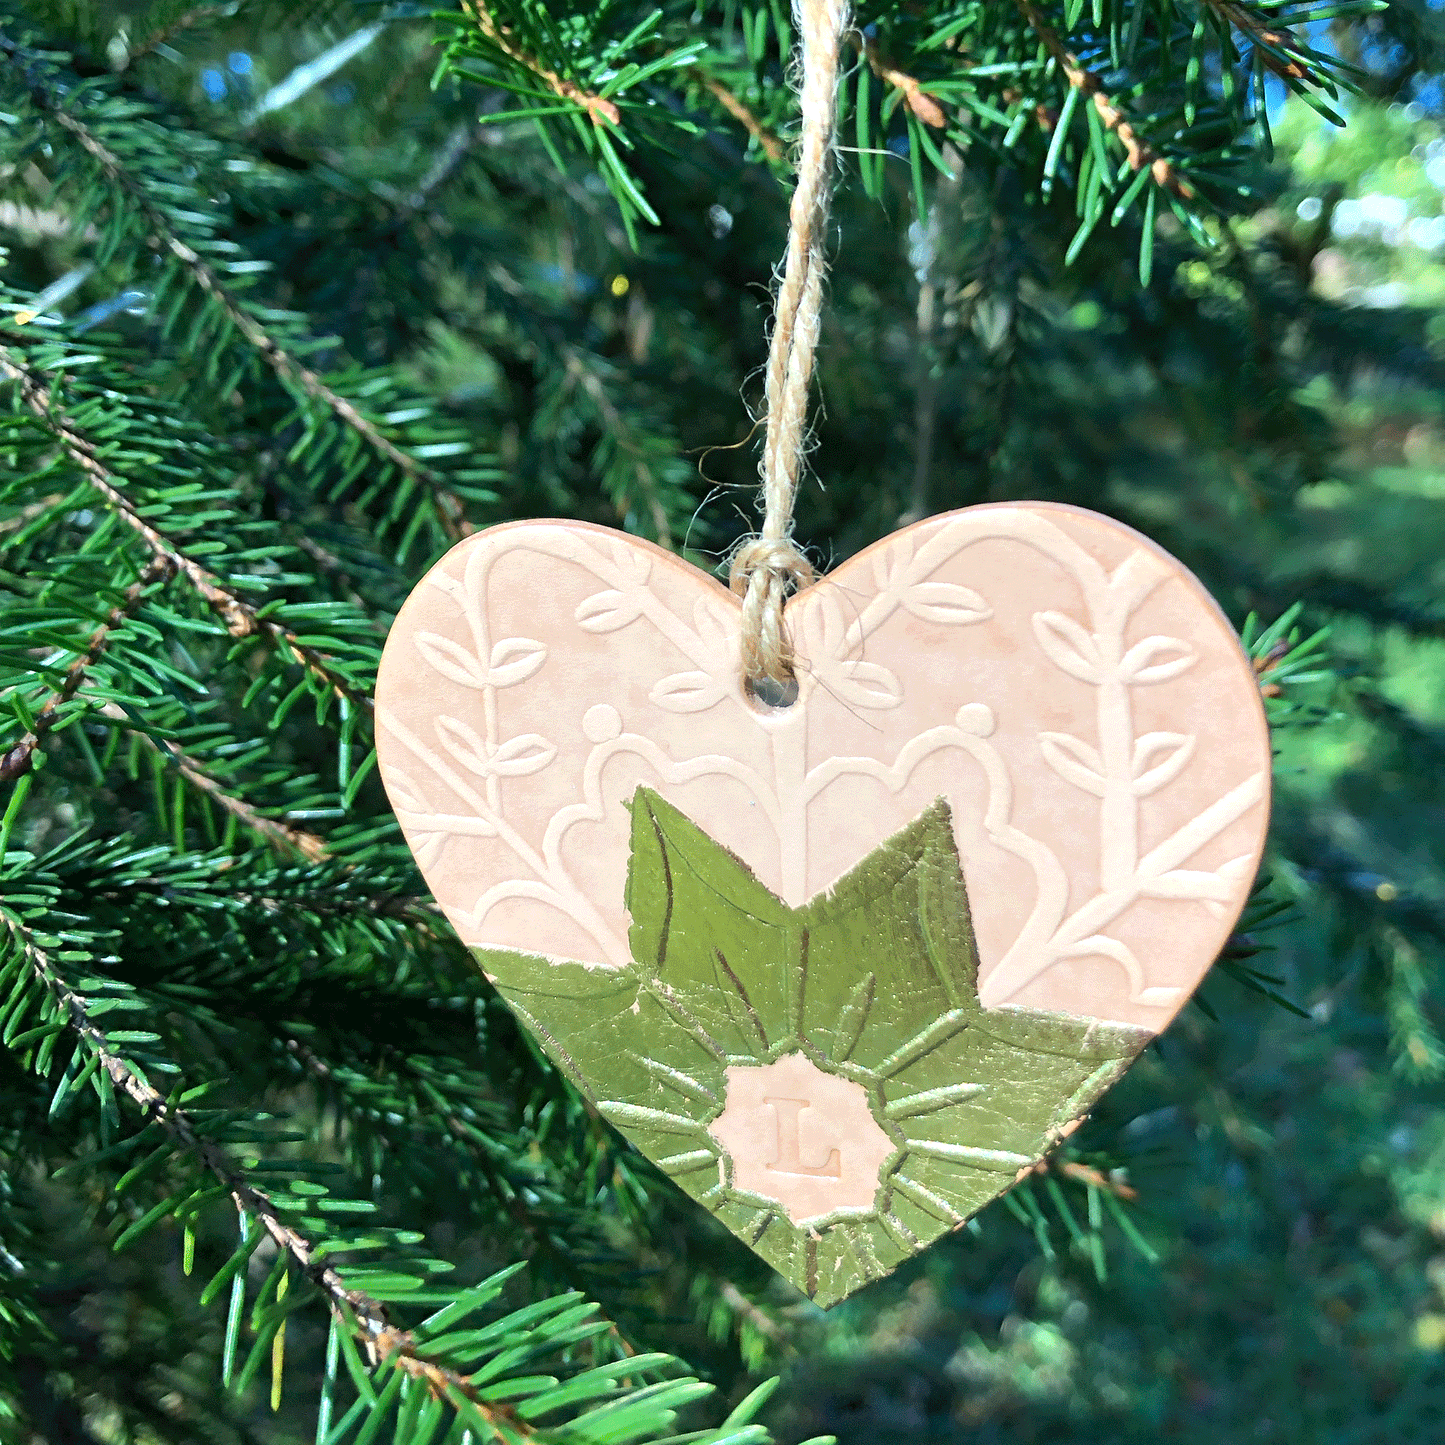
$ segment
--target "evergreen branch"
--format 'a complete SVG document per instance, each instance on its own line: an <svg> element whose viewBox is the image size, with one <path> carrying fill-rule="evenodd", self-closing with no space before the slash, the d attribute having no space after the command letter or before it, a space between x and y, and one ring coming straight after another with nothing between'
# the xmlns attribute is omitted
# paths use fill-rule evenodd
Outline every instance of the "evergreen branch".
<svg viewBox="0 0 1445 1445"><path fill-rule="evenodd" d="M47 386L8 348L0 343L0 373L15 382L26 405L44 423L60 443L63 450L120 517L146 544L154 559L185 578L222 621L231 637L263 636L284 654L289 653L336 695L370 712L372 700L335 667L330 657L302 641L293 631L265 616L222 584L213 573L175 546L143 518L118 483L118 479L100 462L96 448L52 403Z"/></svg>
<svg viewBox="0 0 1445 1445"><path fill-rule="evenodd" d="M84 999L63 981L49 956L8 911L0 908L0 919L31 965L31 971L64 1010L70 1027L84 1042L116 1088L136 1103L147 1123L158 1123L177 1147L196 1158L229 1195L237 1210L258 1222L274 1244L323 1295L334 1317L359 1340L373 1369L389 1361L437 1394L461 1396L501 1435L500 1426L526 1439L535 1434L512 1409L485 1401L466 1375L422 1357L413 1334L395 1327L383 1302L348 1284L336 1268L318 1258L315 1244L286 1220L268 1194L252 1185L228 1152L202 1134L187 1111L171 1102L111 1048L108 1038L89 1013Z"/></svg>
<svg viewBox="0 0 1445 1445"><path fill-rule="evenodd" d="M311 399L324 405L345 425L358 433L374 450L402 472L425 484L436 498L447 534L456 541L475 530L463 517L463 503L432 470L395 445L348 400L333 390L316 374L283 349L270 333L244 309L220 280L213 268L191 247L169 231L159 213L148 203L114 156L75 117L57 107L52 113L117 184L127 190L153 229L152 243L169 251L188 270L201 290L217 302L237 329L281 378L298 384Z"/></svg>
<svg viewBox="0 0 1445 1445"><path fill-rule="evenodd" d="M1138 1199L1138 1190L1120 1178L1115 1177L1118 1171L1106 1172L1076 1160L1046 1157L1035 1163L1032 1173L1045 1174L1053 1173L1108 1193L1121 1200L1132 1201Z"/></svg>
<svg viewBox="0 0 1445 1445"><path fill-rule="evenodd" d="M738 1318L745 1320L761 1334L768 1338L786 1354L792 1355L797 1353L796 1347L775 1320L752 1301L747 1298L732 1280L723 1280L719 1287L719 1297Z"/></svg>
<svg viewBox="0 0 1445 1445"><path fill-rule="evenodd" d="M13 531L19 531L31 521L47 512L65 500L65 493L53 493L25 506L12 516L0 520L0 538Z"/></svg>
<svg viewBox="0 0 1445 1445"><path fill-rule="evenodd" d="M494 1159L478 1147L476 1131L450 1107L436 1108L439 1096L426 1097L419 1091L426 1107L422 1117L434 1113L443 1126L446 1136L465 1151L471 1161L482 1173L495 1197L510 1216L532 1239L538 1248L550 1246L544 1225L534 1217L519 1190L504 1191L499 1186ZM345 1081L338 1071L313 1047L294 1036L287 1036L284 1047L311 1077L327 1086L345 1090ZM419 1085L428 1083L416 1070L415 1060L406 1055L397 1061Z"/></svg>
<svg viewBox="0 0 1445 1445"><path fill-rule="evenodd" d="M289 524L288 532L297 548L311 558L321 571L333 577L349 603L360 611L366 611L366 603L356 589L354 581L346 569L345 563L332 552L314 539L302 525ZM371 627L384 637L385 629L374 619L370 619Z"/></svg>
<svg viewBox="0 0 1445 1445"><path fill-rule="evenodd" d="M413 1085L412 1114L405 1119L386 1115L370 1120L371 1126L391 1137L394 1148L413 1141L417 1133L440 1133L465 1155L469 1167L479 1177L498 1207L530 1241L531 1257L546 1259L570 1285L585 1287L589 1294L608 1282L608 1265L621 1262L601 1239L587 1239L581 1256L554 1236L560 1232L555 1221L550 1221L540 1207L543 1198L536 1175L525 1180L524 1188L498 1168L498 1157L515 1159L522 1149L520 1143L482 1148L484 1135L453 1108L411 1051L397 1051L393 1078L406 1077ZM291 1035L284 1038L284 1047L310 1077L347 1100L348 1109L355 1113L359 1103L352 1101L347 1069L336 1067L304 1040ZM625 1354L636 1354L636 1348L613 1323L611 1334ZM374 1100L368 1097L360 1100L359 1109L375 1114Z"/></svg>
<svg viewBox="0 0 1445 1445"><path fill-rule="evenodd" d="M127 727L127 731L176 770L189 785L238 821L243 826L273 842L292 847L313 863L328 857L327 845L320 837L264 815L254 804L227 791L219 781L207 772L170 739L156 737L135 727L129 715L117 704L107 703L101 709L103 715Z"/></svg>
<svg viewBox="0 0 1445 1445"><path fill-rule="evenodd" d="M615 126L620 124L621 114L615 103L604 97L590 93L574 82L558 74L518 44L506 27L502 26L492 14L485 0L462 0L463 10L473 18L485 39L505 57L543 81L559 98L577 106L586 112L594 125L600 127L606 122Z"/></svg>
<svg viewBox="0 0 1445 1445"><path fill-rule="evenodd" d="M304 902L305 912L318 917L349 920L361 917L405 924L436 940L444 932L437 925L444 920L440 907L430 895L403 895L399 894L343 898L331 896L310 896ZM286 895L244 889L227 895L244 906L271 913L298 908L297 899ZM325 850L323 840L314 839L323 849L314 861L325 862L332 856ZM129 882L128 887L134 890L138 885ZM118 899L118 895L102 895Z"/></svg>
<svg viewBox="0 0 1445 1445"><path fill-rule="evenodd" d="M481 136L482 127L476 124L461 124L454 128L427 170L397 208L397 215L392 231L423 210L439 189L454 176Z"/></svg>
<svg viewBox="0 0 1445 1445"><path fill-rule="evenodd" d="M61 238L70 236L74 228L70 217L55 209L43 209L6 199L0 201L0 227L45 238ZM85 240L94 240L94 229L88 226L82 234Z"/></svg>
<svg viewBox="0 0 1445 1445"><path fill-rule="evenodd" d="M133 616L152 585L173 575L174 567L169 557L155 555L137 579L125 591L121 600L92 634L85 650L70 663L61 686L46 699L37 715L32 729L0 757L0 782L11 782L31 769L35 753L43 748L45 740L59 719L60 710L75 697L86 680L87 672L99 659L108 644L112 632Z"/></svg>
<svg viewBox="0 0 1445 1445"><path fill-rule="evenodd" d="M373 292L382 270L385 248L395 247L406 228L425 214L432 199L458 171L481 137L484 127L470 122L455 126L426 170L409 191L398 189L391 193L391 216L378 232L358 270L348 305L348 314L361 315L367 296Z"/></svg>
<svg viewBox="0 0 1445 1445"><path fill-rule="evenodd" d="M786 149L780 137L761 122L753 111L731 90L719 80L700 68L694 67L689 73L730 115L740 123L773 164L782 163L786 157Z"/></svg>
<svg viewBox="0 0 1445 1445"><path fill-rule="evenodd" d="M326 1091L325 1104L353 1120L347 1136L353 1144L372 1132L386 1141L388 1156L397 1161L421 1140L432 1140L464 1157L458 1173L482 1186L495 1211L471 1211L477 1227L492 1230L500 1217L516 1226L519 1250L543 1276L599 1300L611 1315L636 1309L634 1259L588 1219L588 1200L594 1185L583 1184L580 1198L560 1186L577 1180L575 1168L556 1159L558 1131L549 1128L553 1148L539 1154L533 1140L505 1123L488 1125L475 1117L481 1093L494 1108L501 1104L475 1075L470 1078L453 1063L438 1072L404 1038L380 1043L376 1065L364 1068L316 1042L314 1030L303 1039L294 1032L280 1035L283 1046L302 1071ZM587 1137L571 1146L584 1157L604 1146L591 1126L601 1121L590 1101L576 1095L558 1074L546 1069L532 1081L543 1086L550 1099L547 1112L564 1097L585 1106ZM606 1333L623 1355L634 1356L639 1350L613 1319ZM786 1349L789 1345L778 1324L760 1311L754 1325ZM390 1084L408 1086L379 1105L374 1082L383 1069ZM378 1167L363 1156L351 1164L363 1176ZM512 1017L493 994L492 1001L511 1026ZM604 1179L615 1172L610 1164L600 1171ZM535 1098L525 1109L531 1117L537 1106ZM561 1151L576 1158L564 1142Z"/></svg>
<svg viewBox="0 0 1445 1445"><path fill-rule="evenodd" d="M1262 65L1281 79L1288 81L1305 81L1311 79L1311 70L1296 57L1304 51L1294 33L1290 29L1272 27L1246 5L1232 0L1203 0L1223 20L1248 38L1257 47Z"/></svg>
<svg viewBox="0 0 1445 1445"><path fill-rule="evenodd" d="M125 193L144 219L152 248L169 253L190 275L201 291L218 305L236 329L283 381L299 387L309 398L325 407L343 424L358 434L372 449L407 476L425 485L434 496L446 535L455 542L476 529L465 519L463 502L433 470L396 445L350 401L329 387L322 378L290 354L233 295L214 270L192 247L172 232L164 217L115 154L77 117L66 110L41 82L32 76L27 89L33 104L56 121L100 167L106 176ZM0 31L0 53L19 64L23 51L16 42Z"/></svg>
<svg viewBox="0 0 1445 1445"><path fill-rule="evenodd" d="M900 91L907 106L919 120L936 129L945 129L948 123L946 115L937 101L923 86L919 80L895 66L883 54L876 38L854 30L848 38L853 47L862 55L875 75L887 84Z"/></svg>
<svg viewBox="0 0 1445 1445"><path fill-rule="evenodd" d="M657 478L644 450L633 437L631 427L608 394L602 381L588 364L583 352L576 348L568 348L565 373L581 387L596 408L615 444L627 457L644 493L648 511L652 518L658 544L670 549L672 545L672 536L666 510L658 493Z"/></svg>
<svg viewBox="0 0 1445 1445"><path fill-rule="evenodd" d="M1015 6L1058 65L1070 85L1089 98L1106 130L1113 133L1124 147L1130 168L1135 172L1149 169L1155 183L1185 199L1193 199L1197 193L1170 159L1164 155L1127 120L1126 113L1114 101L1097 74L1082 63L1067 47L1056 31L1051 27L1033 0L1014 0Z"/></svg>
<svg viewBox="0 0 1445 1445"><path fill-rule="evenodd" d="M176 36L196 26L214 19L225 19L234 14L236 7L233 3L214 4L210 3L201 4L181 13L168 23L157 27L132 47L128 47L117 68L123 70L167 43Z"/></svg>

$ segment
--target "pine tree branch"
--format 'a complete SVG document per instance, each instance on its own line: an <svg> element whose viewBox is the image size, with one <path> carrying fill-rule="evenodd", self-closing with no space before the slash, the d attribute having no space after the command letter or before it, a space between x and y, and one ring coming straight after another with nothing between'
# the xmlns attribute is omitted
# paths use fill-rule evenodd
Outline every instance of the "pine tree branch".
<svg viewBox="0 0 1445 1445"><path fill-rule="evenodd" d="M1310 70L1295 57L1301 50L1300 43L1291 30L1272 26L1247 6L1231 0L1203 0L1223 20L1248 38L1258 49L1262 64L1281 79L1300 81L1310 79Z"/></svg>
<svg viewBox="0 0 1445 1445"><path fill-rule="evenodd" d="M31 521L49 511L65 500L65 493L54 493L25 506L17 513L0 521L0 537L23 528Z"/></svg>
<svg viewBox="0 0 1445 1445"><path fill-rule="evenodd" d="M303 642L294 632L260 613L223 584L213 573L175 546L142 517L122 489L117 478L100 461L95 447L51 401L48 387L7 347L0 343L0 374L15 382L26 405L52 432L66 454L126 524L142 539L156 561L164 563L175 574L184 577L221 620L232 637L262 636L284 655L290 654L338 696L369 712L373 706L369 695L355 687L328 655Z"/></svg>
<svg viewBox="0 0 1445 1445"><path fill-rule="evenodd" d="M313 560L321 571L334 578L339 588L343 590L347 601L359 611L366 611L367 607L344 563L328 549L316 541L302 525L293 522L287 517L287 531L295 546ZM371 629L384 638L386 632L385 626L373 618L367 618Z"/></svg>
<svg viewBox="0 0 1445 1445"><path fill-rule="evenodd" d="M394 248L407 227L426 215L431 200L460 169L486 128L478 123L465 123L455 126L430 164L411 190L388 189L391 211L388 221L376 231L355 274L344 315L353 322L361 318L381 276L386 250Z"/></svg>
<svg viewBox="0 0 1445 1445"><path fill-rule="evenodd" d="M733 118L737 120L760 147L772 163L783 163L786 157L786 147L778 135L763 125L751 108L723 83L700 68L695 66L687 73L701 85Z"/></svg>
<svg viewBox="0 0 1445 1445"><path fill-rule="evenodd" d="M1186 199L1192 199L1197 193L1170 159L1157 150L1148 139L1140 134L1112 98L1097 75L1075 57L1045 18L1033 0L1013 0L1017 9L1056 62L1071 86L1088 96L1106 130L1115 134L1124 147L1130 167L1135 173L1148 168L1156 184Z"/></svg>
<svg viewBox="0 0 1445 1445"><path fill-rule="evenodd" d="M269 817L248 801L227 791L222 784L192 759L173 740L156 737L135 727L127 713L116 703L107 703L100 709L103 715L125 726L128 732L177 771L188 784L247 828L271 841L294 849L312 862L319 862L329 856L325 842L318 836Z"/></svg>
<svg viewBox="0 0 1445 1445"><path fill-rule="evenodd" d="M508 30L497 21L484 0L462 0L462 9L473 17L484 37L502 54L543 81L558 97L582 108L597 127L605 123L620 125L621 116L618 107L610 100L590 93L572 81L559 75L517 44Z"/></svg>
<svg viewBox="0 0 1445 1445"><path fill-rule="evenodd" d="M607 393L606 387L589 364L584 353L576 348L569 348L566 357L566 374L579 385L593 403L619 449L627 455L644 494L647 508L652 519L658 544L668 549L672 547L671 530L665 509L658 494L655 474L643 450L632 437L632 428Z"/></svg>
<svg viewBox="0 0 1445 1445"><path fill-rule="evenodd" d="M167 43L176 36L209 20L229 18L236 10L235 4L219 4L205 3L182 13L166 24L158 27L143 38L134 46L128 47L122 61L117 65L117 69L123 70Z"/></svg>
<svg viewBox="0 0 1445 1445"><path fill-rule="evenodd" d="M1135 1201L1138 1197L1138 1190L1115 1175L1118 1171L1105 1172L1076 1160L1046 1157L1034 1164L1032 1172L1036 1174L1053 1173L1108 1193L1124 1201Z"/></svg>
<svg viewBox="0 0 1445 1445"><path fill-rule="evenodd" d="M411 1141L417 1132L439 1132L466 1156L467 1167L483 1181L494 1202L530 1242L530 1258L547 1261L561 1278L592 1297L616 1283L609 1271L609 1246L599 1239L583 1240L580 1254L571 1242L553 1237L564 1232L539 1207L541 1196L533 1180L522 1188L497 1167L498 1151L482 1147L483 1133L448 1106L443 1095L419 1068L410 1051L396 1051L391 1075L411 1081L415 1115L405 1119L386 1115L369 1121L371 1127L394 1138L393 1148ZM307 1075L344 1098L348 1093L347 1077L307 1042L289 1035L283 1045ZM608 1333L625 1355L638 1354L637 1348L614 1322ZM758 1327L784 1346L788 1344L776 1323L759 1311ZM362 1112L375 1113L375 1099L368 1095L359 1102ZM591 1116L600 1119L591 1103L583 1099Z"/></svg>
<svg viewBox="0 0 1445 1445"><path fill-rule="evenodd" d="M438 1118L447 1137L463 1150L472 1164L484 1177L491 1193L500 1206L531 1239L535 1250L557 1257L559 1253L551 1242L545 1224L534 1216L520 1191L501 1187L494 1159L478 1147L473 1128L450 1108L436 1109L436 1099L424 1097L420 1098L423 1119ZM309 1045L294 1037L286 1037L285 1048L314 1079L328 1086L344 1091L345 1084L331 1064ZM415 1077L415 1070L409 1058L402 1057L397 1063ZM628 1353L636 1352L629 1343Z"/></svg>
<svg viewBox="0 0 1445 1445"><path fill-rule="evenodd" d="M862 55L875 75L892 87L902 92L904 100L910 110L919 120L936 129L947 129L947 116L935 98L924 89L920 81L895 66L884 56L876 39L854 29L848 38L853 47Z"/></svg>
<svg viewBox="0 0 1445 1445"><path fill-rule="evenodd" d="M174 568L169 558L154 555L139 578L126 589L121 600L94 631L85 650L70 663L60 687L48 697L35 717L35 726L0 757L0 782L12 781L30 770L36 752L40 750L59 717L60 709L74 698L86 680L88 671L99 659L109 642L111 634L133 616L153 584L173 576Z"/></svg>
<svg viewBox="0 0 1445 1445"><path fill-rule="evenodd" d="M349 1285L337 1270L316 1257L316 1246L299 1230L286 1222L267 1193L253 1186L225 1149L203 1136L186 1110L174 1105L111 1049L104 1031L96 1025L84 1002L59 976L50 957L8 911L0 907L0 919L26 957L35 976L64 1009L71 1028L83 1040L117 1088L134 1102L147 1122L157 1123L177 1146L194 1156L228 1193L237 1210L258 1222L275 1245L323 1295L334 1317L357 1337L373 1369L388 1361L438 1394L461 1396L494 1428L504 1426L512 1435L530 1439L535 1433L509 1407L484 1401L468 1376L423 1358L412 1334L394 1326L384 1303Z"/></svg>
<svg viewBox="0 0 1445 1445"><path fill-rule="evenodd" d="M428 896L382 893L368 896L329 889L330 875L324 874L316 881L321 892L289 893L281 889L220 886L215 892L236 903L272 916L288 911L349 922L359 918L382 919L403 923L439 941L445 930L437 925L444 922L440 907ZM174 900L174 887L168 878L127 878L122 888L96 887L91 895L117 904L143 893ZM216 873L225 871L233 859L217 860ZM327 862L329 854L317 861Z"/></svg>
<svg viewBox="0 0 1445 1445"><path fill-rule="evenodd" d="M150 202L143 188L125 168L120 160L32 74L28 86L31 102L65 129L124 193L145 220L152 249L168 252L185 268L202 292L216 302L236 329L283 381L299 386L308 397L326 407L341 422L362 437L371 448L406 475L415 479L432 493L447 536L456 541L476 530L465 518L463 503L436 472L391 442L354 404L330 388L320 377L285 350L224 285L215 271L196 251L171 231L162 213ZM19 64L24 56L22 47L0 31L0 54Z"/></svg>
<svg viewBox="0 0 1445 1445"><path fill-rule="evenodd" d="M475 124L462 124L454 128L429 167L411 192L407 194L398 209L396 228L400 226L425 208L438 191L455 175L482 135L483 126Z"/></svg>
<svg viewBox="0 0 1445 1445"><path fill-rule="evenodd" d="M776 1345L785 1354L794 1356L797 1352L796 1347L776 1321L752 1301L747 1298L732 1280L723 1280L719 1287L719 1297L737 1317L745 1320Z"/></svg>

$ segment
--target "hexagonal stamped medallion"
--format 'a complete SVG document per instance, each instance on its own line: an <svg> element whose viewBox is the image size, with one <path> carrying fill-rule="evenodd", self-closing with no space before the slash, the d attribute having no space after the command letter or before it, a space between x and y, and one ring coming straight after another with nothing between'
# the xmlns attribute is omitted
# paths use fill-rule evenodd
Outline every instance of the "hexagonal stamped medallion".
<svg viewBox="0 0 1445 1445"><path fill-rule="evenodd" d="M731 1166L732 1188L780 1204L794 1225L821 1219L842 1210L872 1211L883 1165L897 1147L872 1116L863 1086L824 1072L802 1053L792 1053L766 1066L728 1066L724 1111L709 1126L709 1132L723 1149Z"/></svg>

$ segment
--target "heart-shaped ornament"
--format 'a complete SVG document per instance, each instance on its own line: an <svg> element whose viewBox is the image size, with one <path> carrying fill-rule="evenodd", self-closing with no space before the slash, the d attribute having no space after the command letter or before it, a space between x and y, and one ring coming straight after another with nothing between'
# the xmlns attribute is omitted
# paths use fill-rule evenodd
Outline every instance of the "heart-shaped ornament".
<svg viewBox="0 0 1445 1445"><path fill-rule="evenodd" d="M788 601L799 694L787 708L759 704L740 678L738 601L714 579L650 543L575 521L513 523L466 539L434 566L404 605L388 640L376 689L381 777L433 894L517 1014L607 1119L740 1237L821 1305L837 1301L959 1224L1040 1160L1185 1002L1237 920L1261 855L1268 814L1270 747L1254 672L1221 612L1188 570L1136 532L1080 508L1020 502L940 514L882 540Z"/></svg>

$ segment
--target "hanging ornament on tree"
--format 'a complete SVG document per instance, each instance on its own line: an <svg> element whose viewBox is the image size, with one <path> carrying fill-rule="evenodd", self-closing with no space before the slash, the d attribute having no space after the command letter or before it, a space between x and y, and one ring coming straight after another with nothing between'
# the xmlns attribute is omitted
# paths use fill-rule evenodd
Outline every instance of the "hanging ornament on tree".
<svg viewBox="0 0 1445 1445"><path fill-rule="evenodd" d="M401 610L387 643L376 692L380 773L429 887L514 1012L606 1120L805 1294L826 1306L890 1271L1033 1170L1183 1005L1237 921L1261 855L1268 813L1270 747L1254 673L1221 611L1187 569L1135 531L1086 510L1044 503L1005 503L942 514L903 528L817 581L790 537L821 304L837 61L847 10L838 0L800 0L803 133L767 374L763 528L734 557L730 590L665 550L624 534L567 520L506 524L466 539L432 568Z"/></svg>

